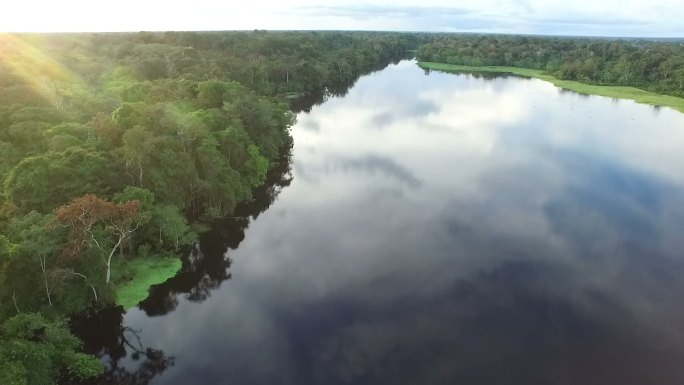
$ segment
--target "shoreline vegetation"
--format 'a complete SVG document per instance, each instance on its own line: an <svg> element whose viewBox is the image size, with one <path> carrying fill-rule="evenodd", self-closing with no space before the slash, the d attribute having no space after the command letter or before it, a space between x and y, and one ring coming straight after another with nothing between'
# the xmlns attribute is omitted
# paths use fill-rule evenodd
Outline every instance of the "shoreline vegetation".
<svg viewBox="0 0 684 385"><path fill-rule="evenodd" d="M684 98L669 95L665 95L628 86L614 86L589 84L571 80L562 80L541 70L526 68L503 66L473 66L420 61L416 64L424 69L456 73L492 73L511 74L529 78L537 79L548 82L560 88L586 95L593 95L620 99L631 100L641 104L666 107L672 108L680 112L684 113Z"/></svg>
<svg viewBox="0 0 684 385"><path fill-rule="evenodd" d="M420 46L416 56L418 61L424 63L442 63L435 68L465 71L488 72L504 72L531 77L550 82L559 87L585 94L589 94L634 100L640 103L671 107L680 112L684 110L684 52L684 45L676 42L658 42L639 39L613 39L507 35L475 35L443 34ZM455 65L459 67L447 67L443 64Z"/></svg>
<svg viewBox="0 0 684 385"><path fill-rule="evenodd" d="M408 50L419 45L416 35L395 33L289 32L162 32L34 35L26 34L0 34L0 50L8 54L0 60L0 298L0 321L20 312L39 312L57 316L73 314L90 307L114 302L128 309L145 298L149 287L169 279L182 267L180 258L173 264L166 259L197 238L201 226L231 213L238 203L252 200L252 191L264 183L269 169L275 168L283 149L292 143L288 130L297 107L287 106L303 98L312 104L323 101L327 95L343 94L361 75L408 56Z"/></svg>
<svg viewBox="0 0 684 385"><path fill-rule="evenodd" d="M116 304L121 306L127 311L135 306L149 296L149 291L152 286L164 283L169 279L175 276L182 268L182 260L176 256L171 255L166 257L155 257L137 258L123 263L116 269L118 277L115 277Z"/></svg>

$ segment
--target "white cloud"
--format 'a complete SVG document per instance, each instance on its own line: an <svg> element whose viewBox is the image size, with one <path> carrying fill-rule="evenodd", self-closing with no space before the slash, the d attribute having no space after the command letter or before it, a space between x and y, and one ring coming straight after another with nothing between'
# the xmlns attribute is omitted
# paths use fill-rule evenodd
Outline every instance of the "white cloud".
<svg viewBox="0 0 684 385"><path fill-rule="evenodd" d="M148 30L220 30L243 29L327 29L457 31L626 36L684 36L684 4L677 0L580 0L572 1L516 0L512 1L494 0L465 1L409 0L351 2L347 1L295 0L284 1L258 0L237 3L213 0L199 0L189 1L169 0L162 2L123 0L109 3L78 0L51 1L47 0L24 0L3 5L3 11L0 15L0 31L125 31Z"/></svg>

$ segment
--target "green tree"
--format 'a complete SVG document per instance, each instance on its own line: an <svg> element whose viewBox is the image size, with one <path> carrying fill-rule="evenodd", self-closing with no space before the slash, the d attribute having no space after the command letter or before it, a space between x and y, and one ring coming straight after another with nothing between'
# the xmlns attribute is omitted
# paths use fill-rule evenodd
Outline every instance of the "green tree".
<svg viewBox="0 0 684 385"><path fill-rule="evenodd" d="M4 385L54 385L58 376L63 373L72 379L79 380L95 377L103 373L104 368L97 358L78 352L80 341L70 333L63 322L51 322L38 314L19 314L5 321L0 328L0 382Z"/></svg>
<svg viewBox="0 0 684 385"><path fill-rule="evenodd" d="M135 126L126 132L123 136L123 140L122 153L127 167L133 167L137 169L138 182L139 186L143 188L143 166L148 159L153 146L153 141L154 137L150 131L140 126Z"/></svg>
<svg viewBox="0 0 684 385"><path fill-rule="evenodd" d="M10 201L23 213L35 210L44 213L50 212L58 206L78 196L91 192L104 195L111 189L117 187L119 177L115 165L104 154L92 152L79 148L71 148L61 153L51 152L26 158L11 170L6 179L4 185L5 192Z"/></svg>

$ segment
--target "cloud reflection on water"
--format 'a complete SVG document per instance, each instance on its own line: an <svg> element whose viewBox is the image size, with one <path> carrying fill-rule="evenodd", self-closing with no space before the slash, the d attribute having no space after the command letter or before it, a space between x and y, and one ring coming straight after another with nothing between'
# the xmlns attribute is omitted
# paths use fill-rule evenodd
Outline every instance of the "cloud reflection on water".
<svg viewBox="0 0 684 385"><path fill-rule="evenodd" d="M277 203L251 224L238 250L230 251L232 280L221 286L200 305L181 300L176 310L163 317L147 318L139 311L130 311L125 320L135 328L145 328L148 340L176 357L176 365L154 384L215 383L346 384L444 383L495 384L678 384L684 382L684 290L681 229L684 222L684 180L681 175L684 138L684 117L663 110L655 116L649 107L562 92L540 81L509 78L490 80L436 73L426 76L409 61L361 79L345 98L333 98L299 117L295 127L294 182L282 192Z"/></svg>

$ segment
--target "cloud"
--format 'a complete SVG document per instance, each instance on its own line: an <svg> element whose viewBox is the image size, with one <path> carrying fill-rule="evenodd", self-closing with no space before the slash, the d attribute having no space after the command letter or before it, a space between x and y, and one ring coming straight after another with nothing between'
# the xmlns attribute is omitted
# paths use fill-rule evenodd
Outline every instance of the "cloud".
<svg viewBox="0 0 684 385"><path fill-rule="evenodd" d="M617 29L613 35L633 35L631 31L644 30L653 27L653 21L644 19L643 14L614 11L608 15L603 8L597 8L587 4L583 7L568 6L564 9L545 7L546 2L534 1L515 1L506 6L485 1L481 4L466 6L395 5L387 4L383 5L373 4L306 6L298 7L284 11L284 14L318 18L333 18L350 19L365 23L375 22L379 25L385 24L400 23L406 30L427 31L501 32L514 33L569 34L591 34L591 30L600 31L600 34ZM662 25L662 18L658 18L657 23Z"/></svg>
<svg viewBox="0 0 684 385"><path fill-rule="evenodd" d="M127 31L150 30L248 30L252 29L343 30L379 30L512 33L577 35L638 36L684 36L684 4L678 0L576 0L572 2L552 0L479 0L475 2L436 0L380 0L350 3L342 0L323 1L319 0L254 0L237 5L216 0L195 0L190 8L182 0L168 0L162 5L152 2L124 0L108 5L96 5L86 0L64 0L56 3L43 0L25 0L6 4L0 16L0 30L11 31Z"/></svg>
<svg viewBox="0 0 684 385"><path fill-rule="evenodd" d="M337 5L328 5L324 6L305 6L296 8L295 12L302 12L307 13L313 16L335 16L350 17L364 19L379 17L398 17L402 18L409 17L414 18L444 16L450 17L468 15L473 13L473 11L465 8L451 7L436 7L404 6L382 5L355 5L351 6Z"/></svg>

